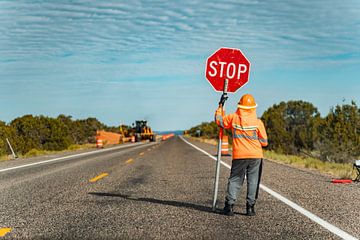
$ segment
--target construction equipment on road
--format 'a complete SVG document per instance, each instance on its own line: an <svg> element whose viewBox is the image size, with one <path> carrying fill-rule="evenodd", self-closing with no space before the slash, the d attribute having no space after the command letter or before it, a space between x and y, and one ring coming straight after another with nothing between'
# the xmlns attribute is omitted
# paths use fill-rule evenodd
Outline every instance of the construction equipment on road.
<svg viewBox="0 0 360 240"><path fill-rule="evenodd" d="M143 120L138 120L140 121L136 121L132 128L125 125L120 125L119 129L119 133L111 132L100 130L96 130L96 147L101 148L106 145L122 144L128 142L133 142L131 143L147 140L152 142L156 141L156 136L152 129L147 125L147 121Z"/></svg>
<svg viewBox="0 0 360 240"><path fill-rule="evenodd" d="M98 143L98 140L102 140L102 144L105 145L109 145L118 144L120 143L122 139L122 135L117 133L104 131L100 130L99 129L96 133L96 143Z"/></svg>
<svg viewBox="0 0 360 240"><path fill-rule="evenodd" d="M152 130L147 124L147 121L145 120L137 120L136 122L135 120L135 125L133 128L133 134L135 137L135 142L139 142L144 140L148 140L152 142L154 142L156 141L156 137L154 132Z"/></svg>

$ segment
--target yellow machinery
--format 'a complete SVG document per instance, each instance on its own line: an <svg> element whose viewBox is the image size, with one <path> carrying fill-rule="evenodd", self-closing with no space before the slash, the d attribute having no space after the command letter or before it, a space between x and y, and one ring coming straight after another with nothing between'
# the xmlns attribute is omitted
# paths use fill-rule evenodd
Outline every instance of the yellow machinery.
<svg viewBox="0 0 360 240"><path fill-rule="evenodd" d="M133 129L135 137L135 141L138 142L144 140L148 140L154 142L156 139L156 137L152 130L148 125L147 127L147 121L143 120L139 120L135 122L135 126Z"/></svg>

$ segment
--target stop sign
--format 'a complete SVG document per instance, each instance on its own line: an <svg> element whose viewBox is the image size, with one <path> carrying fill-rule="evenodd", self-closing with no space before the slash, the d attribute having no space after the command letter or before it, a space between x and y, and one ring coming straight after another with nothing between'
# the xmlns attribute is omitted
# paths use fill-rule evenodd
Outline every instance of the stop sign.
<svg viewBox="0 0 360 240"><path fill-rule="evenodd" d="M206 72L205 74L207 79L216 91L224 91L224 80L228 78L228 87L227 91L233 93L243 86L248 82L249 78L250 67L250 63L245 56L239 49L227 48L220 48L206 60Z"/></svg>

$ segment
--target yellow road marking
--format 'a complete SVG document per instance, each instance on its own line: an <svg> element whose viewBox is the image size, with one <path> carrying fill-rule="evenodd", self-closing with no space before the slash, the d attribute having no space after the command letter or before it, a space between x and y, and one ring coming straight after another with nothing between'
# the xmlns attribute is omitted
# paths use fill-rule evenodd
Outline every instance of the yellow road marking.
<svg viewBox="0 0 360 240"><path fill-rule="evenodd" d="M11 232L12 229L10 228L0 228L0 237L2 237L6 235L7 233Z"/></svg>
<svg viewBox="0 0 360 240"><path fill-rule="evenodd" d="M89 180L89 182L92 182L93 183L109 175L108 173L103 173L101 174L96 177Z"/></svg>
<svg viewBox="0 0 360 240"><path fill-rule="evenodd" d="M144 152L142 152L139 154L140 156L144 155Z"/></svg>
<svg viewBox="0 0 360 240"><path fill-rule="evenodd" d="M133 158L132 160L131 158L127 160L126 163L127 164L132 163L133 162Z"/></svg>

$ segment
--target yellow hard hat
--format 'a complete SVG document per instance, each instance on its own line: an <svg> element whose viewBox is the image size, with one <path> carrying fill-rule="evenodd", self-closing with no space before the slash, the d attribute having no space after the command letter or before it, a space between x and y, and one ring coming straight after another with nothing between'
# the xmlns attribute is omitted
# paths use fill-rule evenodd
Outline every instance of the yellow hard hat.
<svg viewBox="0 0 360 240"><path fill-rule="evenodd" d="M257 105L254 98L251 94L246 94L242 96L238 104L238 108L245 109L253 109L257 107Z"/></svg>

